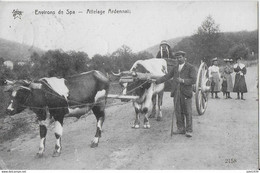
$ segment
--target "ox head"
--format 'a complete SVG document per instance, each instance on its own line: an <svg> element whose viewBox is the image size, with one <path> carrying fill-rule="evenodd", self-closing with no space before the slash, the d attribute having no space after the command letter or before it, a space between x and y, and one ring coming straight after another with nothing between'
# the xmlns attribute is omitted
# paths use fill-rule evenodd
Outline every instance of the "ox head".
<svg viewBox="0 0 260 173"><path fill-rule="evenodd" d="M34 83L27 81L24 80L20 81L21 80L14 82L11 84L7 85L7 88L6 86L5 91L10 93L10 97L11 99L9 105L6 110L6 112L8 115L12 115L17 114L23 111L26 107L28 103L29 97L31 96L32 90L35 86Z"/></svg>
<svg viewBox="0 0 260 173"><path fill-rule="evenodd" d="M141 80L136 78L137 76L137 72L142 73L149 73L143 66L139 65L138 65L134 68L130 70L132 71L126 71L113 75L120 76L121 78L119 82L120 84L123 88L123 94L126 95L132 95L139 96L139 98L144 98L143 96L147 88L148 89L151 85L152 84L145 81L147 80ZM125 101L124 99L123 101Z"/></svg>

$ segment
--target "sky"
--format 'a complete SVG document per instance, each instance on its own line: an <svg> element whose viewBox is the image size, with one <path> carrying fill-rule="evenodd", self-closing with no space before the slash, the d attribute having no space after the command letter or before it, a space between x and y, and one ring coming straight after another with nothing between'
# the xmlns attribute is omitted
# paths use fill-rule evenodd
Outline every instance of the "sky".
<svg viewBox="0 0 260 173"><path fill-rule="evenodd" d="M62 49L65 51L73 50L86 52L91 58L94 54L99 54L103 55L112 53L123 45L129 46L134 52L138 52L161 42L161 41L184 36L189 36L195 33L207 16L211 15L220 28L221 32L238 31L252 31L258 29L258 24L257 1L217 1L213 2L209 1L137 1L133 2L121 1L111 1L95 2L0 2L0 38L26 44L30 46L38 47L44 50L55 49ZM125 10L129 13L114 14L108 13L108 9L117 10ZM14 17L12 11L15 9L22 11L21 19ZM97 14L87 14L87 9L92 10L105 11L103 15ZM56 14L39 14L39 11L54 11ZM75 14L66 14L67 8L71 11L75 11ZM63 14L58 14L59 10L63 10Z"/></svg>

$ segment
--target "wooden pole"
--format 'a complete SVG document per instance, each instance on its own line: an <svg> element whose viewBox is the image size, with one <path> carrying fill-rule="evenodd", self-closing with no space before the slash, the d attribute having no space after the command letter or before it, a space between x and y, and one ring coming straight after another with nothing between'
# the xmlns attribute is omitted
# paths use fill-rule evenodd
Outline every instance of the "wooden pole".
<svg viewBox="0 0 260 173"><path fill-rule="evenodd" d="M179 89L180 84L178 82L177 88L177 92L175 96L174 94L174 108L172 116L171 131L171 138L173 136L173 132L174 120L174 116L176 116L175 113L177 105L177 100L179 99L180 91L180 87Z"/></svg>

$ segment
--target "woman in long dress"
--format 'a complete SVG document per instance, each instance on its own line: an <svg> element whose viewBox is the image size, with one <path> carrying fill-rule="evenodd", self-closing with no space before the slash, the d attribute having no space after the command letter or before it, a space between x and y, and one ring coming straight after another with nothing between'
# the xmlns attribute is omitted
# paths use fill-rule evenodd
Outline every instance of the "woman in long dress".
<svg viewBox="0 0 260 173"><path fill-rule="evenodd" d="M245 79L245 75L247 71L245 65L241 63L241 59L242 59L241 57L236 59L237 62L234 66L234 72L236 73L235 78L235 82L233 90L233 92L236 92L237 94L237 99L240 99L245 100L243 96L244 95L242 94L247 92L247 87ZM241 96L240 98L240 94L241 92Z"/></svg>
<svg viewBox="0 0 260 173"><path fill-rule="evenodd" d="M212 97L213 99L213 95L215 92L215 98L219 98L218 96L218 92L220 92L220 75L221 77L218 65L218 60L219 59L215 58L211 60L213 65L209 67L209 76L211 83L211 91Z"/></svg>
<svg viewBox="0 0 260 173"><path fill-rule="evenodd" d="M232 66L231 65L232 59L224 59L224 60L226 63L225 68L224 66L222 77L223 77L222 90L222 91L226 97L227 100L227 98L231 99L230 92L234 91L233 90L233 86L232 77L231 75L233 72L234 71Z"/></svg>

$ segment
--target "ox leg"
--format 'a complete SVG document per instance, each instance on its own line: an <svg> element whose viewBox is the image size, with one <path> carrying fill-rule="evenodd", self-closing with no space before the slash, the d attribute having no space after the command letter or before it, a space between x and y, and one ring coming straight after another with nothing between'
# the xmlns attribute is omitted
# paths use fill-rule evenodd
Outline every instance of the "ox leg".
<svg viewBox="0 0 260 173"><path fill-rule="evenodd" d="M161 109L163 96L163 92L159 92L161 93L158 93L158 112L157 121L161 121L162 119L162 110Z"/></svg>
<svg viewBox="0 0 260 173"><path fill-rule="evenodd" d="M144 127L145 129L149 129L150 127L150 125L148 117L148 108L144 108L143 111L144 116L145 114L144 119Z"/></svg>
<svg viewBox="0 0 260 173"><path fill-rule="evenodd" d="M40 136L40 144L38 154L37 152L36 157L40 158L42 157L45 150L45 144L47 132L47 127L49 126L50 122L50 115L48 114L43 110L42 111L38 111L37 114L39 122Z"/></svg>
<svg viewBox="0 0 260 173"><path fill-rule="evenodd" d="M157 95L155 95L157 94L153 95L152 100L152 111L149 117L150 118L155 118L156 112L156 103Z"/></svg>
<svg viewBox="0 0 260 173"><path fill-rule="evenodd" d="M55 157L56 157L60 156L62 147L61 144L61 138L63 131L63 120L64 116L55 118L54 117L55 121L55 134L56 142L54 151L52 156Z"/></svg>
<svg viewBox="0 0 260 173"><path fill-rule="evenodd" d="M39 158L41 158L43 155L45 148L45 144L47 132L47 128L46 125L43 124L43 122L40 122L39 129L40 127L40 145L39 150L36 156Z"/></svg>
<svg viewBox="0 0 260 173"><path fill-rule="evenodd" d="M135 109L135 119L133 124L132 127L133 128L137 129L140 128L140 113L141 113L139 104L138 104L134 102L133 104Z"/></svg>
<svg viewBox="0 0 260 173"><path fill-rule="evenodd" d="M148 113L151 111L149 111L153 103L152 104L152 100L154 93L153 95L154 89L154 84L152 83L150 88L147 90L146 94L146 98L142 106L142 113L145 115L144 120L144 128L149 129L150 127L149 119L148 118Z"/></svg>
<svg viewBox="0 0 260 173"><path fill-rule="evenodd" d="M91 143L91 148L97 147L98 146L99 140L101 137L102 128L105 118L105 109L104 111L105 106L97 105L92 108L92 110L96 117L97 121L97 127L95 136Z"/></svg>

